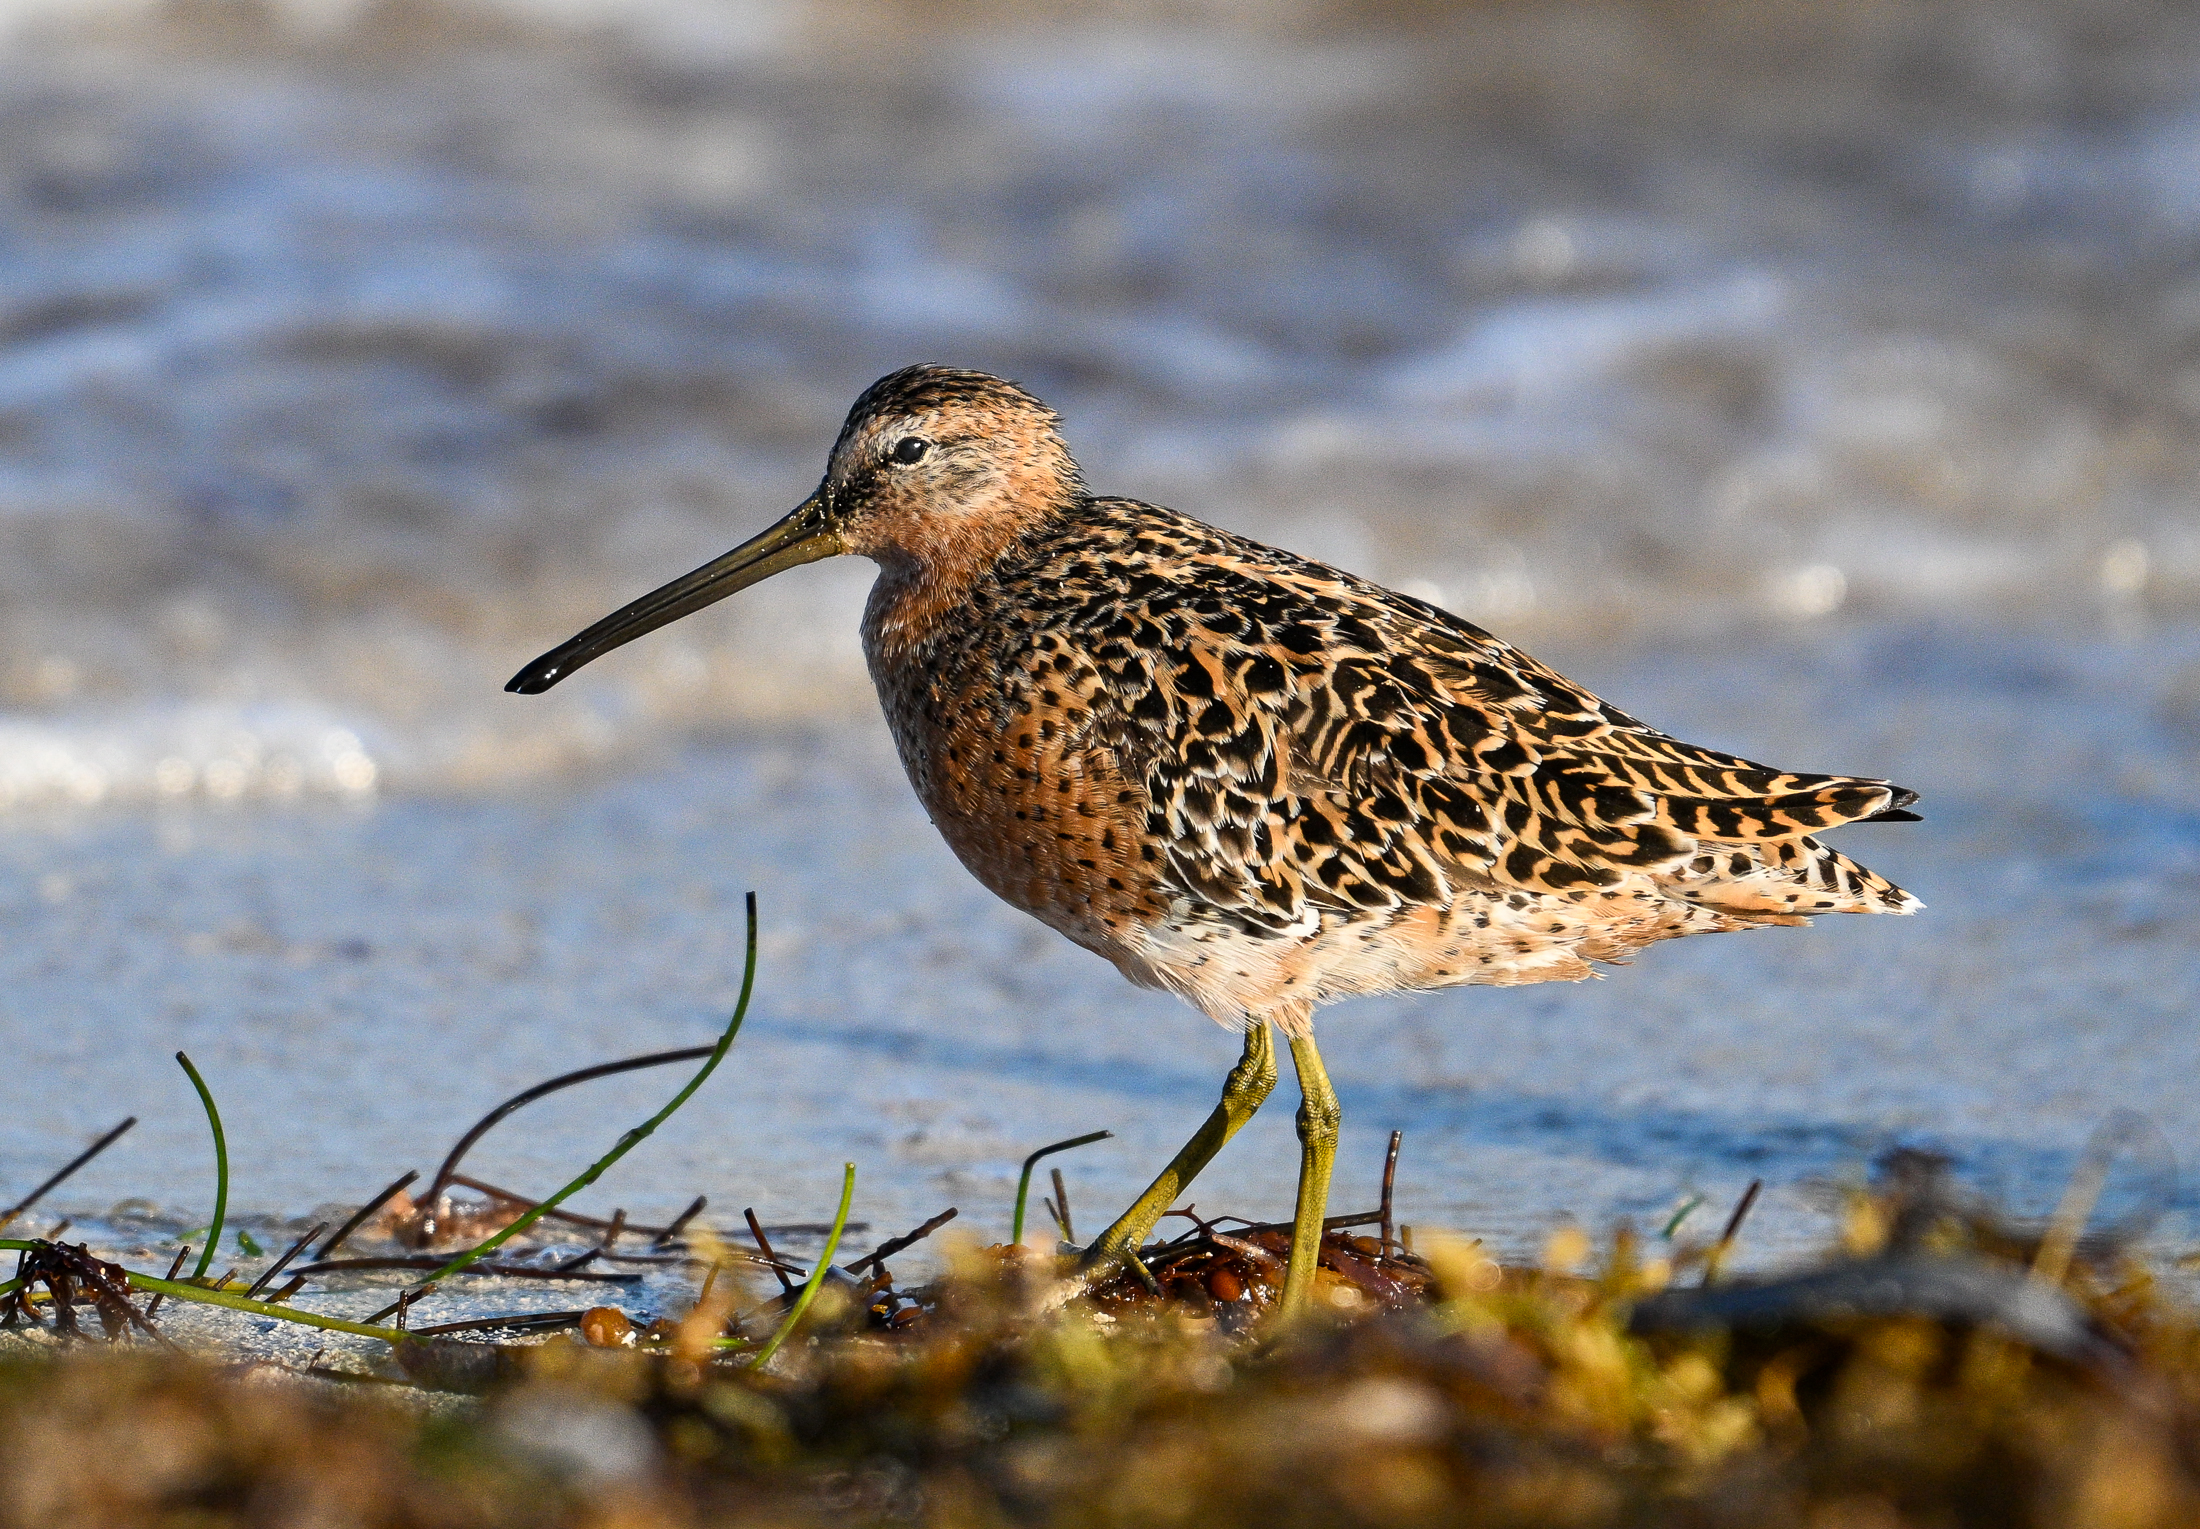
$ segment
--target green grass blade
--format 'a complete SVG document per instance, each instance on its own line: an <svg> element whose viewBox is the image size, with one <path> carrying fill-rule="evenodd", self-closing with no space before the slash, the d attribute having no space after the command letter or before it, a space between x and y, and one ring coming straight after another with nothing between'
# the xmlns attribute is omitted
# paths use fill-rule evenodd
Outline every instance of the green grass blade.
<svg viewBox="0 0 2200 1529"><path fill-rule="evenodd" d="M1021 1244L1030 1182L1036 1164L1045 1157L1098 1141L1112 1138L1112 1131L1102 1130L1045 1146L1030 1154L1023 1162L1013 1214L1010 1245Z"/></svg>
<svg viewBox="0 0 2200 1529"><path fill-rule="evenodd" d="M749 1366L759 1369L769 1361L791 1334L816 1297L839 1245L849 1216L856 1173L855 1163L844 1164L844 1179L841 1197L830 1236L799 1296L769 1340Z"/></svg>
<svg viewBox="0 0 2200 1529"><path fill-rule="evenodd" d="M261 1301L187 1282L181 1282L130 1272L128 1278L133 1288L163 1295L174 1299L218 1306L307 1326L375 1338L393 1344L417 1340L400 1329L357 1322Z"/></svg>
<svg viewBox="0 0 2200 1529"><path fill-rule="evenodd" d="M223 1127L213 1096L198 1070L185 1053L179 1050L175 1055L199 1095L209 1122L214 1144L217 1181L215 1202L210 1233L192 1277L195 1281L205 1276L218 1245L225 1218L229 1186L229 1166Z"/></svg>
<svg viewBox="0 0 2200 1529"><path fill-rule="evenodd" d="M422 1289L473 1264L534 1224L573 1195L592 1184L629 1151L652 1134L697 1091L723 1059L739 1031L749 1007L757 968L758 918L755 894L751 892L746 899L747 931L744 977L736 1006L729 1023L712 1052L695 1075L663 1108L641 1125L625 1133L613 1147L568 1184L492 1236L425 1277L417 1288Z"/></svg>
<svg viewBox="0 0 2200 1529"><path fill-rule="evenodd" d="M1690 1195L1678 1208L1659 1233L1662 1240L1671 1241L1682 1224L1698 1209L1706 1202L1706 1196L1699 1193Z"/></svg>
<svg viewBox="0 0 2200 1529"><path fill-rule="evenodd" d="M304 1325L376 1338L391 1343L412 1341L412 1336L397 1328L371 1325L256 1300L200 1285L125 1271L133 1288L181 1300L214 1305ZM0 1239L0 1251L30 1252L46 1244L30 1240ZM22 1287L21 1279L0 1283L0 1298Z"/></svg>

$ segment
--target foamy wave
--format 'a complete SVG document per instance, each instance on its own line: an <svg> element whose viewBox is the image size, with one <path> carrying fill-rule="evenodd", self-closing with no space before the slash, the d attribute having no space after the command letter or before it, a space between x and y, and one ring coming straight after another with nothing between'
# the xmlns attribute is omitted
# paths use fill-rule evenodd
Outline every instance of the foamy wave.
<svg viewBox="0 0 2200 1529"><path fill-rule="evenodd" d="M229 708L205 703L162 708L140 707L118 714L49 720L0 717L0 808L200 799L221 802L309 797L358 798L373 795L385 769L357 726L315 706L265 706Z"/></svg>
<svg viewBox="0 0 2200 1529"><path fill-rule="evenodd" d="M1706 286L1645 294L1568 300L1539 299L1507 305L1477 320L1450 343L1398 366L1380 385L1389 399L1410 404L1475 403L1485 406L1562 403L1564 390L1602 381L1658 349L1756 335L1781 318L1788 306L1785 283L1766 274L1743 274ZM1566 269L1574 257L1547 252L1531 239L1522 239L1524 260Z"/></svg>

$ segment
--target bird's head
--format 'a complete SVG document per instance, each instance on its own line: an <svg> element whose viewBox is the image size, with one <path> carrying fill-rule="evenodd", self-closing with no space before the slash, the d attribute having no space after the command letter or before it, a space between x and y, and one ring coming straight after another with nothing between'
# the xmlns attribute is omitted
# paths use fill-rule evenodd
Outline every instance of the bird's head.
<svg viewBox="0 0 2200 1529"><path fill-rule="evenodd" d="M1077 468L1061 437L1057 414L1014 383L980 372L917 364L879 379L856 400L830 454L819 489L777 524L726 554L615 612L523 668L505 687L523 694L539 693L606 652L787 569L840 554L864 555L890 568L924 569L946 578L990 560L1027 527L1051 514L1082 491Z"/></svg>

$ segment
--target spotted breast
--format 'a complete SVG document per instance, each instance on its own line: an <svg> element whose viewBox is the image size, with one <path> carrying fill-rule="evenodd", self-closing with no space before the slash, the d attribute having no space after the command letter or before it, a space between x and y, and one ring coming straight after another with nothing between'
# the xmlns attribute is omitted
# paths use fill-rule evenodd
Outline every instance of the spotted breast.
<svg viewBox="0 0 2200 1529"><path fill-rule="evenodd" d="M1784 772L1673 739L1621 712L1474 625L1436 607L1147 503L1081 496L1027 530L918 641L887 650L875 637L895 592L882 578L865 631L875 679L911 782L956 854L990 888L1146 984L1174 989L1223 1022L1374 990L1579 979L1657 939L1807 920L1815 912L1910 912L1918 901L1810 836L1846 821L1899 816L1915 795L1878 780Z"/></svg>

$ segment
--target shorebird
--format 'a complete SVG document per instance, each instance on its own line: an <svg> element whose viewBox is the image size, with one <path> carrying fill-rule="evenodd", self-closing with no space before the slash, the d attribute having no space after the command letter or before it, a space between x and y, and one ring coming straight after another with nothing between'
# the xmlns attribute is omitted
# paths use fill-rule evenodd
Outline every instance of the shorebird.
<svg viewBox="0 0 2200 1529"><path fill-rule="evenodd" d="M1807 922L1814 913L1910 913L1918 900L1813 837L1844 822L1913 820L1914 793L1877 779L1785 772L1663 735L1447 610L1153 504L1088 494L1054 411L1014 383L983 373L918 364L879 379L852 406L816 491L761 535L610 615L522 669L506 688L536 694L614 648L784 570L843 553L880 565L861 624L867 662L910 782L955 855L989 890L1113 963L1133 983L1170 990L1244 1037L1243 1052L1202 1128L1086 1253L1088 1271L1132 1261L1154 1223L1273 1090L1281 1031L1300 1080L1300 1173L1282 1308L1302 1310L1312 1288L1341 1113L1312 1036L1316 1006L1354 994L1578 979L1667 937Z"/></svg>

